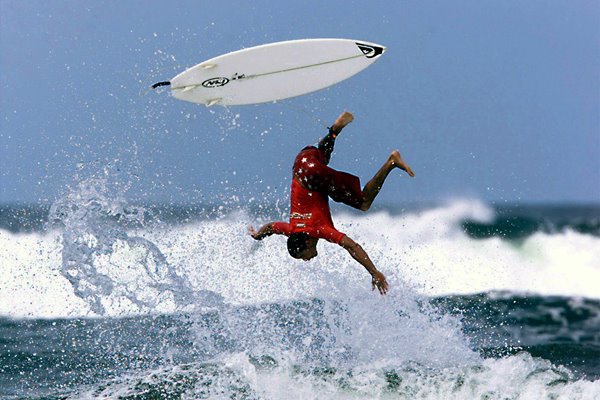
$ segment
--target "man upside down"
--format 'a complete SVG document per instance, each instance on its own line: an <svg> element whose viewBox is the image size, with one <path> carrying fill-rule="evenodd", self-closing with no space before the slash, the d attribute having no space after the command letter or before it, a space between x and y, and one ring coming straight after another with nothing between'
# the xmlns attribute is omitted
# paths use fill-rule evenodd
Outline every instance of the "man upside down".
<svg viewBox="0 0 600 400"><path fill-rule="evenodd" d="M348 173L335 170L327 166L334 147L336 136L354 119L350 112L343 112L329 129L329 133L319 142L318 147L307 146L296 156L293 167L290 200L290 222L269 222L256 231L253 227L249 227L249 232L254 239L260 240L273 234L282 234L288 236L287 246L289 254L296 259L309 260L317 256L316 244L320 238L339 245L348 251L353 258L366 268L372 277L372 289L377 288L382 295L388 291L388 284L384 276L375 266L363 248L349 237L334 227L329 206L329 197L336 201L364 211L368 210L379 192L389 173L396 168L403 170L410 176L414 178L414 173L402 159L398 151L394 150L373 177L361 190L359 178Z"/></svg>

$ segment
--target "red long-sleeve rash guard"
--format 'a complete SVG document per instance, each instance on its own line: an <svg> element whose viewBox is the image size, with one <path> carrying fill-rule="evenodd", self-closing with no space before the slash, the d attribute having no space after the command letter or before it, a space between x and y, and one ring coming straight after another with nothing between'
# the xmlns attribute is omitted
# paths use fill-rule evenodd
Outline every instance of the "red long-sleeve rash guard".
<svg viewBox="0 0 600 400"><path fill-rule="evenodd" d="M325 164L323 155L319 149L310 146L303 149L296 157L293 168L293 176L291 185L290 204L290 223L276 222L272 224L273 233L287 235L302 232L316 238L321 238L339 244L344 234L335 229L331 216L328 198L331 197L334 201L341 202L358 209L363 200L359 177L332 169Z"/></svg>

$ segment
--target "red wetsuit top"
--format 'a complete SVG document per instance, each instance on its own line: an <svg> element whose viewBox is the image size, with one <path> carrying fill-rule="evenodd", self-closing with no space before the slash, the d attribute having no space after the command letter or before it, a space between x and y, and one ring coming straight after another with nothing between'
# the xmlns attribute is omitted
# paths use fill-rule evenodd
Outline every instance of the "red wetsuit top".
<svg viewBox="0 0 600 400"><path fill-rule="evenodd" d="M273 233L288 235L302 232L316 238L321 238L339 244L344 234L335 229L331 216L328 198L331 197L334 201L342 202L355 208L359 208L363 200L359 177L329 168L324 161L324 156L320 150L309 145L297 155L294 163L290 199L290 223L276 222L272 224Z"/></svg>

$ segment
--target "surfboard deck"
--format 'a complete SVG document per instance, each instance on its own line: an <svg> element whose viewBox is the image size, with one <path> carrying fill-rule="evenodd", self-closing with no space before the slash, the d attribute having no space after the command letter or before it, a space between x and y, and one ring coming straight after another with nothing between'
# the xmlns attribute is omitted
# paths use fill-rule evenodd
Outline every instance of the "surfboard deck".
<svg viewBox="0 0 600 400"><path fill-rule="evenodd" d="M190 68L174 77L170 81L157 84L170 84L173 97L181 100L208 105L238 105L262 103L280 100L313 92L331 86L356 74L375 62L387 49L383 46L365 41L345 39L304 39L272 43L231 52L205 61Z"/></svg>

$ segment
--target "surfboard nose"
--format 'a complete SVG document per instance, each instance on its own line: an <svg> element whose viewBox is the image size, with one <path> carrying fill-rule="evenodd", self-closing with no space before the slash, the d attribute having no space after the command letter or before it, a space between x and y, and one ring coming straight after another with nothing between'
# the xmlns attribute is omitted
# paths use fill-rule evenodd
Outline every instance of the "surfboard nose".
<svg viewBox="0 0 600 400"><path fill-rule="evenodd" d="M356 42L356 44L361 51L365 56L367 58L373 58L377 57L381 55L386 51L386 47L372 43L360 42Z"/></svg>

